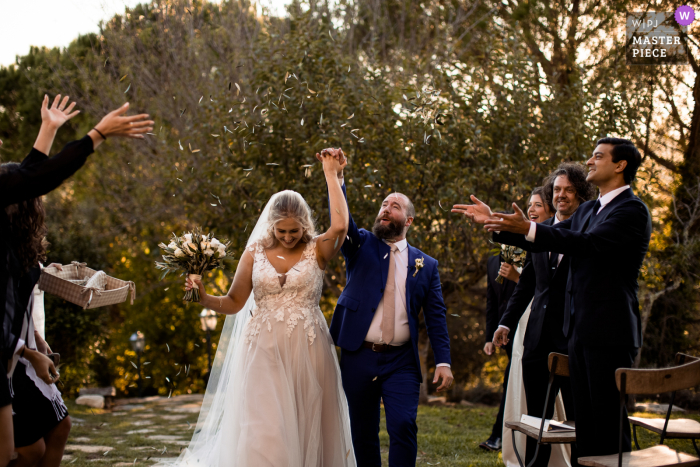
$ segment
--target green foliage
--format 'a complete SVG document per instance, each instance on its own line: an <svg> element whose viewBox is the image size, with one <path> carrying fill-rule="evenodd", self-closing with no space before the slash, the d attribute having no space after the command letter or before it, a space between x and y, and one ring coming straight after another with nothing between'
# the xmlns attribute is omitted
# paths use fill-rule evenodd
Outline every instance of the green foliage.
<svg viewBox="0 0 700 467"><path fill-rule="evenodd" d="M252 227L270 195L285 188L300 191L317 215L320 231L328 226L326 190L315 153L328 146L342 147L350 162L345 175L351 212L358 225L370 227L386 194L401 191L413 200L417 215L407 240L439 261L457 381L454 398L488 380L499 364L484 369L485 264L491 248L486 233L448 211L474 192L497 210L509 210L513 201L524 207L530 192L561 160L585 161L597 136L632 134L642 119L643 86L615 58L616 51L594 47L599 63L586 72L574 48L547 65L534 49L556 40L526 28L542 5L522 6L511 12L484 3L469 8L450 2L341 3L335 10L293 2L285 18L260 17L246 0L217 3L174 1L141 5L104 23L100 34L80 37L65 51L34 49L13 67L0 69L0 156L17 161L30 147L39 124L39 104L44 93L71 95L84 113L60 132L59 144L85 134L104 113L129 100L132 113L148 112L156 122L154 133L142 141L108 140L67 184L47 197L52 261L84 260L92 267L137 284L137 302L87 312L51 299L46 302L50 341L55 350L65 354L64 382L69 393L86 384L113 384L126 395L135 393L135 357L127 338L138 329L146 335L145 393L196 392L205 387L206 351L198 324L199 307L181 303L183 277L160 279L153 263L160 258L157 245L171 234L199 227L231 240L236 257L242 253ZM321 307L328 319L346 280L341 257L328 265ZM205 276L210 293L224 294L230 284L232 271ZM431 119L420 118L421 104L432 89L440 91L439 100L422 109L434 112ZM611 15L605 6L592 5L593 13L603 20ZM562 66L571 68L567 80L554 76ZM650 167L643 180L659 179ZM568 14L560 4L551 15Z"/></svg>

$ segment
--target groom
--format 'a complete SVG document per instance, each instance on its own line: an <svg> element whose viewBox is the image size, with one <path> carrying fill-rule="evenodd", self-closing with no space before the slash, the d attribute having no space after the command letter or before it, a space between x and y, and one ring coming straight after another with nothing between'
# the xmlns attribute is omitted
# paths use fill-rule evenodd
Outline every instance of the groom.
<svg viewBox="0 0 700 467"><path fill-rule="evenodd" d="M366 467L381 466L379 435L380 399L384 404L389 441L389 466L415 466L417 451L417 408L422 378L418 353L418 333L419 313L422 308L437 367L433 383L441 380L438 391L449 388L454 380L450 367L450 346L446 320L446 309L442 295L437 261L407 243L406 234L415 217L414 206L404 194L392 193L383 201L371 232L357 227L350 215L348 237L341 248L346 264L347 283L338 301L329 331L335 342L342 350L340 365L343 384L349 407L353 443L358 466ZM329 149L330 153L339 158L345 158L341 150ZM342 169L338 175L347 200Z"/></svg>

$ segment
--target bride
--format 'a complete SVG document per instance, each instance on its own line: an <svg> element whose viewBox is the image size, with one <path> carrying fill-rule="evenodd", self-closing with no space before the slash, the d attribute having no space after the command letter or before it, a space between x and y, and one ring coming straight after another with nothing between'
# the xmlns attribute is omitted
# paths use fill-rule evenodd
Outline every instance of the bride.
<svg viewBox="0 0 700 467"><path fill-rule="evenodd" d="M349 215L337 174L345 165L324 152L320 157L327 183L332 215L329 230L317 237L310 208L298 192L283 191L272 196L261 215L238 265L232 285L227 295L220 297L208 295L201 281L187 281L186 288L198 287L201 294L201 305L229 316L226 320L197 426L191 442L176 461L176 465L256 467L326 467L355 466L347 404L341 381L336 352L324 317L319 307L325 266L341 247L347 234Z"/></svg>

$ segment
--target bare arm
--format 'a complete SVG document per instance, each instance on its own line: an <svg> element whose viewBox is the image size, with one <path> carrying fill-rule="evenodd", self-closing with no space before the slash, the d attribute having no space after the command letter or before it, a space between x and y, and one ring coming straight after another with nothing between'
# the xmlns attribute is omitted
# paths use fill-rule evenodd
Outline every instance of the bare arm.
<svg viewBox="0 0 700 467"><path fill-rule="evenodd" d="M346 160L341 164L337 158L327 152L323 152L319 157L323 164L323 168L328 188L331 219L331 224L328 230L318 238L316 245L318 262L321 269L325 269L327 264L338 252L342 246L348 231L349 215L347 206L337 174L347 164Z"/></svg>
<svg viewBox="0 0 700 467"><path fill-rule="evenodd" d="M199 287L201 297L200 302L202 306L223 314L230 315L238 313L244 306L248 299L253 289L252 278L252 273L254 261L253 256L246 248L240 260L231 286L227 295L220 297L207 294L201 280L195 280L196 285ZM189 278L186 281L186 290L192 289L192 283Z"/></svg>

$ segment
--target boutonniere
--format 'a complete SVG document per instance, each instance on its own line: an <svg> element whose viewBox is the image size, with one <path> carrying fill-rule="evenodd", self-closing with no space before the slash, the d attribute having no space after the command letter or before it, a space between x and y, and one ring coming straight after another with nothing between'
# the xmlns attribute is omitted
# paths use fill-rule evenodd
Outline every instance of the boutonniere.
<svg viewBox="0 0 700 467"><path fill-rule="evenodd" d="M423 268L424 266L424 257L415 260L415 266L416 270L413 275L413 277L415 277L419 270Z"/></svg>

